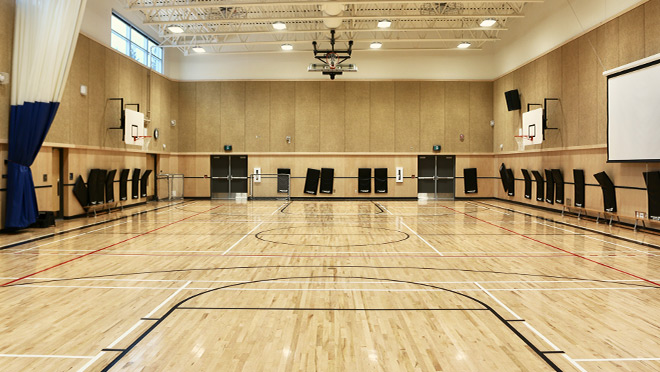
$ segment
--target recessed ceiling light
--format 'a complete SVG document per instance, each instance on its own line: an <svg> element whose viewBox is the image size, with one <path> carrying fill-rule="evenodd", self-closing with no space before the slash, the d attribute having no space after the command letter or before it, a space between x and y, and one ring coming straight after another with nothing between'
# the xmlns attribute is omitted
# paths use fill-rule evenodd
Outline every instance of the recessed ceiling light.
<svg viewBox="0 0 660 372"><path fill-rule="evenodd" d="M176 33L174 34L182 33L184 32L183 28L182 28L178 26L169 26L168 29L171 33Z"/></svg>
<svg viewBox="0 0 660 372"><path fill-rule="evenodd" d="M194 46L192 49L194 52L199 53L204 53L207 51L202 47L198 46Z"/></svg>
<svg viewBox="0 0 660 372"><path fill-rule="evenodd" d="M287 28L286 24L280 21L279 21L272 23L273 28L277 30L283 30Z"/></svg>
<svg viewBox="0 0 660 372"><path fill-rule="evenodd" d="M282 44L281 47L282 50L288 51L293 50L293 46L290 44Z"/></svg>
<svg viewBox="0 0 660 372"><path fill-rule="evenodd" d="M391 21L386 19L379 21L377 27L380 28L389 28L391 25Z"/></svg>
<svg viewBox="0 0 660 372"><path fill-rule="evenodd" d="M370 44L370 48L373 49L380 49L382 47L382 43L380 42L373 42Z"/></svg>
<svg viewBox="0 0 660 372"><path fill-rule="evenodd" d="M498 22L494 19L486 19L482 21L480 25L482 27L491 27L493 26Z"/></svg>
<svg viewBox="0 0 660 372"><path fill-rule="evenodd" d="M465 49L470 47L471 45L471 43L466 41L462 42L461 42L457 47L461 49Z"/></svg>

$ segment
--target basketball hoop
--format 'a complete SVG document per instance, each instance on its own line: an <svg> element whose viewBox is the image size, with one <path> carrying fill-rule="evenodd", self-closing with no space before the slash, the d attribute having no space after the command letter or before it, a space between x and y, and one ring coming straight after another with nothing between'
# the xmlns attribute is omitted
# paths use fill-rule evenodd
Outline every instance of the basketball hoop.
<svg viewBox="0 0 660 372"><path fill-rule="evenodd" d="M514 136L518 149L518 151L522 151L525 149L525 145L524 140L528 140L533 142L534 138L534 136L521 135L518 135Z"/></svg>
<svg viewBox="0 0 660 372"><path fill-rule="evenodd" d="M337 64L338 58L337 53L331 52L330 52L326 54L326 62L330 69L335 69Z"/></svg>
<svg viewBox="0 0 660 372"><path fill-rule="evenodd" d="M139 139L150 138L153 136L133 136L132 135L133 139L134 142L138 140Z"/></svg>

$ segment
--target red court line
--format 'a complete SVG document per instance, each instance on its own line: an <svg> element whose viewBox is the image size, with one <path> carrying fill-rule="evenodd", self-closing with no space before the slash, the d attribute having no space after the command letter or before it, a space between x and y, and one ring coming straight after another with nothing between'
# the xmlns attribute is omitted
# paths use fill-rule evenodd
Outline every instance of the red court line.
<svg viewBox="0 0 660 372"><path fill-rule="evenodd" d="M499 228L517 235L550 247L567 253L573 256L578 257L597 264L619 272L633 277L655 285L660 287L659 283L649 280L631 273L614 267L591 259L586 257L561 248L555 246L545 242L532 238L528 236L506 228L490 222L468 214L464 213L443 205L444 209L445 208L464 215L474 219Z"/></svg>
<svg viewBox="0 0 660 372"><path fill-rule="evenodd" d="M13 280L0 285L0 287L6 286L24 279L31 277L35 275L49 270L66 264L79 259L93 254L104 250L123 243L137 238L180 222L210 211L220 207L222 205L218 205L218 206L202 212L197 213L193 215L168 224L151 230L113 244L104 247L94 251L75 257L71 259L49 267Z"/></svg>

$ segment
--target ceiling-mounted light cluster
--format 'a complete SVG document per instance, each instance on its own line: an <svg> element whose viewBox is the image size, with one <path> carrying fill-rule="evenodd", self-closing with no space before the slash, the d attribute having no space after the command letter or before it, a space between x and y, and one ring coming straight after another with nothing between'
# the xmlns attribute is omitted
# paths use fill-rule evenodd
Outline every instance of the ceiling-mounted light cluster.
<svg viewBox="0 0 660 372"><path fill-rule="evenodd" d="M282 44L281 47L282 50L287 51L293 50L293 45L289 44Z"/></svg>
<svg viewBox="0 0 660 372"><path fill-rule="evenodd" d="M480 24L481 27L491 27L493 26L498 22L494 19L491 18L483 20Z"/></svg>
<svg viewBox="0 0 660 372"><path fill-rule="evenodd" d="M202 47L198 46L194 46L193 48L192 46L192 50L197 53L204 53L207 51Z"/></svg>
<svg viewBox="0 0 660 372"><path fill-rule="evenodd" d="M175 34L182 33L184 32L183 28L178 26L171 26L167 27L170 32Z"/></svg>
<svg viewBox="0 0 660 372"><path fill-rule="evenodd" d="M285 23L280 21L279 21L272 23L272 27L277 30L285 30L287 27Z"/></svg>
<svg viewBox="0 0 660 372"><path fill-rule="evenodd" d="M466 49L470 47L471 45L471 43L467 41L464 41L457 45L457 47L460 49Z"/></svg>
<svg viewBox="0 0 660 372"><path fill-rule="evenodd" d="M378 28L389 28L391 25L391 21L386 19L382 19L384 20L380 20L377 25Z"/></svg>
<svg viewBox="0 0 660 372"><path fill-rule="evenodd" d="M370 44L370 48L373 49L380 49L382 47L382 43L380 42L373 42Z"/></svg>

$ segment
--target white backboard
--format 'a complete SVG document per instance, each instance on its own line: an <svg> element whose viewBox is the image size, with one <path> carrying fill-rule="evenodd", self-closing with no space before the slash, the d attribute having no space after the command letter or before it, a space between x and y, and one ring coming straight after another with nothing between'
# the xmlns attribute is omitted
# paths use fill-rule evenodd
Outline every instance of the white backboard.
<svg viewBox="0 0 660 372"><path fill-rule="evenodd" d="M144 138L139 138L135 141L133 136L144 136L144 114L139 112L127 109L125 111L125 121L124 140L127 145L143 146L144 142Z"/></svg>
<svg viewBox="0 0 660 372"><path fill-rule="evenodd" d="M522 128L523 147L533 145L542 144L543 140L543 117L544 111L543 107L538 109L534 110L523 113Z"/></svg>

